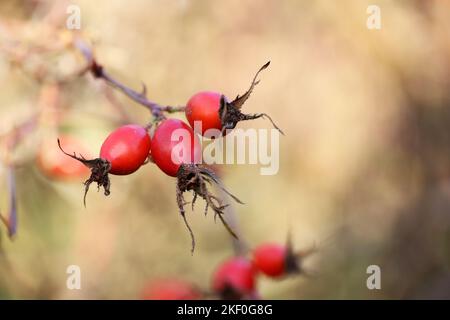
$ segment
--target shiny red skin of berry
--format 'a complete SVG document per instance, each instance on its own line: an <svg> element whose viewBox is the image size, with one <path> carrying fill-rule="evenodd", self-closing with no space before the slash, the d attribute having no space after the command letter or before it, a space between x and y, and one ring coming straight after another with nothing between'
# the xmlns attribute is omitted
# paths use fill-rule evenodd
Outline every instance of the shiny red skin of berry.
<svg viewBox="0 0 450 320"><path fill-rule="evenodd" d="M215 292L220 294L227 290L232 290L240 295L244 296L252 294L255 288L255 268L249 260L243 257L234 257L225 261L218 267L213 275L212 282L212 287Z"/></svg>
<svg viewBox="0 0 450 320"><path fill-rule="evenodd" d="M142 292L142 299L149 300L196 300L201 298L201 293L189 283L181 280L175 279L169 279L165 280L161 280L150 283Z"/></svg>
<svg viewBox="0 0 450 320"><path fill-rule="evenodd" d="M179 169L182 164L189 164L198 163L201 158L201 145L198 137L194 132L191 127L179 119L169 119L163 120L156 129L153 135L151 151L152 158L155 163L163 172L172 177L176 177ZM177 138L172 134L182 133L183 132L185 133ZM190 152L179 151L181 150L189 150ZM182 129L183 131L174 132L179 129ZM174 157L172 160L172 152Z"/></svg>
<svg viewBox="0 0 450 320"><path fill-rule="evenodd" d="M266 275L270 277L279 277L285 274L286 270L286 262L287 248L284 246L276 244L263 244L255 248L253 252L253 262L256 268L260 271Z"/></svg>
<svg viewBox="0 0 450 320"><path fill-rule="evenodd" d="M151 140L147 131L144 127L137 125L132 124L128 125L125 125L113 131L102 144L100 152L100 157L107 160L112 164L109 173L116 175L127 175L132 173L139 169L149 155L151 144Z"/></svg>
<svg viewBox="0 0 450 320"><path fill-rule="evenodd" d="M221 120L219 114L220 102L221 94L216 92L207 91L203 91L197 93L191 97L187 103L185 111L186 116L192 128L196 131L195 124L196 121L201 122L202 126L200 132L203 136L208 129L213 129L222 130L222 125Z"/></svg>

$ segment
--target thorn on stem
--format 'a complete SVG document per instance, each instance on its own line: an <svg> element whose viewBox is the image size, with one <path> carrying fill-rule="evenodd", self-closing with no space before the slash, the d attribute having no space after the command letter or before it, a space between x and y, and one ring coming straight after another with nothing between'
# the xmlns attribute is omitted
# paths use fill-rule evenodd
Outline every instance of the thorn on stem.
<svg viewBox="0 0 450 320"><path fill-rule="evenodd" d="M144 82L140 83L142 84L142 87L141 96L145 98L147 95L147 88Z"/></svg>

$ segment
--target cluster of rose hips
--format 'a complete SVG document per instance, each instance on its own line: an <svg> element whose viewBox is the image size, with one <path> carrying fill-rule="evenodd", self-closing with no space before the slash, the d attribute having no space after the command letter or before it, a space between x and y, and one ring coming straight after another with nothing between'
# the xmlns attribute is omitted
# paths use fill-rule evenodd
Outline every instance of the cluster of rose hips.
<svg viewBox="0 0 450 320"><path fill-rule="evenodd" d="M211 169L200 164L202 149L198 134L209 137L208 130L214 130L221 135L215 134L214 138L225 135L229 130L234 129L238 122L263 117L269 117L263 113L250 115L242 113L240 110L258 82L257 77L259 72L268 67L269 61L258 70L248 90L241 96L237 96L231 103L222 93L204 91L193 95L188 101L184 110L190 126L182 120L165 117L162 112L157 112L157 117L148 125L129 124L122 126L111 132L102 144L98 158L92 159L87 159L81 155L67 153L58 138L58 145L63 153L76 160L91 170L91 175L85 182L84 204L86 205L86 196L91 183L97 183L98 188L103 187L105 196L110 194L110 181L109 174L116 175L128 175L134 173L144 164L150 161L156 164L163 172L169 176L177 178L176 191L177 202L180 213L191 235L193 251L195 244L193 233L186 219L184 206L188 202L184 201L183 192L193 191L192 207L198 197L203 198L206 204L205 213L210 207L232 236L238 238L222 216L225 207L219 198L209 192L207 186L214 183L220 187L236 201L242 203L224 188L215 174ZM105 77L103 68L94 62L92 66L95 77ZM57 164L53 170L58 174L65 171L64 166ZM182 129L183 134L178 140L174 139L175 133ZM73 173L78 173L82 170L78 168Z"/></svg>
<svg viewBox="0 0 450 320"><path fill-rule="evenodd" d="M228 259L220 264L214 271L211 281L211 291L203 291L189 282L178 279L169 279L150 282L144 289L142 293L142 298L152 300L192 300L218 297L222 299L258 299L257 282L258 276L261 274L273 279L280 279L289 275L304 273L302 266L302 259L314 251L310 250L303 252L294 252L290 244L284 245L273 243L267 243L259 246L252 251L252 257L248 258L244 256L236 256Z"/></svg>

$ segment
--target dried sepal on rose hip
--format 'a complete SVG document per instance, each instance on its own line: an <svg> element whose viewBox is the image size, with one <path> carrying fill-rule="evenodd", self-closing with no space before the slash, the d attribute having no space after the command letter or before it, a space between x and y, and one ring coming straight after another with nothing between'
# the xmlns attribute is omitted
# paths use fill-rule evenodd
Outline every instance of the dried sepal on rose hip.
<svg viewBox="0 0 450 320"><path fill-rule="evenodd" d="M58 145L62 152L68 156L81 162L91 170L91 176L84 182L85 190L83 201L86 206L86 196L91 183L96 182L98 187L103 187L105 196L110 195L110 183L109 174L118 175L127 175L132 173L139 169L145 162L149 156L151 144L151 139L146 128L139 125L129 124L118 128L109 134L101 146L99 158L88 160L81 155L77 156L75 152L72 154L67 153L62 147L58 138Z"/></svg>
<svg viewBox="0 0 450 320"><path fill-rule="evenodd" d="M186 106L185 111L186 116L192 128L196 129L196 122L201 123L201 134L208 137L215 136L206 131L212 129L219 130L222 135L228 130L234 129L238 122L266 117L270 120L273 126L283 134L282 130L274 123L270 116L264 113L248 114L241 113L241 109L247 99L248 99L254 88L259 82L257 78L260 72L268 67L271 61L269 61L259 69L254 77L250 87L243 95L236 97L233 101L229 102L223 94L217 92L207 91L198 92L190 98Z"/></svg>
<svg viewBox="0 0 450 320"><path fill-rule="evenodd" d="M153 162L165 173L170 176L177 178L176 191L176 197L179 211L190 234L192 243L191 251L193 252L195 247L195 238L192 230L186 219L185 208L186 202L182 194L188 191L193 191L192 208L198 196L206 201L205 212L205 216L209 207L215 212L215 218L219 218L227 230L233 237L238 238L223 217L224 211L227 205L222 205L221 200L209 191L207 185L215 184L223 190L239 203L243 203L238 199L227 191L211 169L209 169L199 164L201 157L201 144L198 137L191 128L183 121L176 119L165 119L159 123L154 132L152 138L151 153Z"/></svg>
<svg viewBox="0 0 450 320"><path fill-rule="evenodd" d="M300 251L294 251L290 239L286 243L288 244L267 243L261 244L252 251L252 260L255 267L257 269L262 273L271 278L279 278L293 274L307 274L302 265L303 259L316 251L314 246L306 250Z"/></svg>

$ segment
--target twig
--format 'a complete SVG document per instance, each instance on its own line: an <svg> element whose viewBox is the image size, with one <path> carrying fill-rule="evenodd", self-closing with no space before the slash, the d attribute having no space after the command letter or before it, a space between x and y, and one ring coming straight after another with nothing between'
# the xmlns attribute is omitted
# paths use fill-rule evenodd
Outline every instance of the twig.
<svg viewBox="0 0 450 320"><path fill-rule="evenodd" d="M106 72L103 66L97 62L91 49L85 42L80 39L76 39L74 43L75 47L82 53L87 62L89 67L88 69L93 76L98 79L102 79L110 86L120 91L134 101L149 109L155 120L160 120L165 118L164 112L168 113L183 112L186 108L183 106L163 106L147 99L146 95L147 91L145 84L142 84L142 91L139 92L126 86Z"/></svg>

